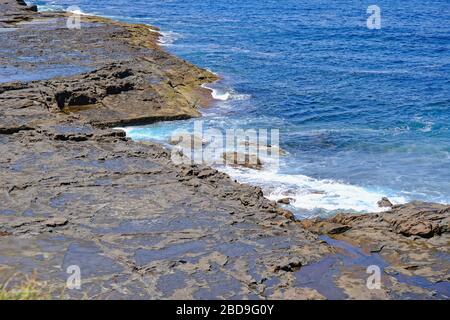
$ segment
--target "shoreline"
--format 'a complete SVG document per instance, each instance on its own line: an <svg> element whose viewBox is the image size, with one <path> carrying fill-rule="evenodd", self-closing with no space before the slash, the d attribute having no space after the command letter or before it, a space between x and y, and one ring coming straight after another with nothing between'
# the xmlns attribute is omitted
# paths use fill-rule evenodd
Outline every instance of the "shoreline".
<svg viewBox="0 0 450 320"><path fill-rule="evenodd" d="M340 207L331 205L330 208L309 206L299 208L295 207L289 207L288 210L300 211L301 210L323 212L311 217L333 216L343 212L359 214L376 213L381 213L389 210L378 206L377 203L386 197L394 204L404 204L417 201L424 202L428 202L445 205L450 203L443 201L424 198L417 199L413 197L409 197L399 194L398 191L388 190L381 185L376 188L370 188L361 184L351 184L345 181L324 178L318 180L306 175L300 178L305 178L326 184L330 182L333 184L339 184L341 188L353 188L366 193L363 201L361 195L359 200L362 204L360 205L352 203L345 207ZM216 77L212 82L207 82L200 85L195 91L196 98L200 101L199 118L201 117L202 110L211 107L214 103L233 100L233 93L229 91L225 90L220 93L218 89L210 87L221 80L220 75L207 68L202 68ZM156 123L192 119L191 115L171 118L164 117L153 119L149 119L145 118L138 120L122 123L117 123L117 127L137 127L155 124ZM174 31L169 30L163 31L158 27L143 23L136 23L136 25L142 25L147 26L150 30L158 35L157 43L161 49L171 55L177 56L171 53L162 39ZM111 17L81 12L81 15L94 20L99 18L108 20L112 23L120 23L126 25L127 23ZM298 196L294 193L277 196L272 195L267 197L271 200L276 201ZM240 183L245 183L252 184L259 187L264 188L264 183L259 183L255 181L246 182L245 179ZM337 193L337 197L343 197L348 201L345 197L352 198L347 192ZM328 199L322 199L316 202L328 203ZM154 139L150 139L150 141L163 144L165 143ZM239 174L232 177L239 180ZM354 190L350 193L357 194L358 190ZM108 127L114 127L114 125L108 125ZM335 195L330 194L332 199ZM220 172L228 173L225 170ZM307 198L302 201L309 201ZM320 190L319 192L329 192Z"/></svg>
<svg viewBox="0 0 450 320"><path fill-rule="evenodd" d="M263 197L261 189L236 183L228 176L204 166L173 166L166 150L157 144L131 141L111 127L123 124L198 117L196 89L206 80L217 80L216 76L156 47L156 40L148 41L151 31L145 31L146 25L131 25L103 18L83 16L82 20L91 26L75 31L63 30L64 13L38 13L11 5L17 10L10 21L31 21L36 18L57 18L42 24L57 30L45 34L23 25L4 41L6 48L36 51L45 43L65 37L66 43L64 48L51 47L51 63L41 63L47 68L64 63L85 63L90 72L31 82L0 83L2 156L0 162L4 173L0 222L0 251L2 276L25 269L37 269L56 288L64 282L65 263L81 263L88 276L85 292L96 298L127 297L126 291L136 298L200 298L266 298L293 299L328 298L325 289L298 283L309 266L337 253L333 245L322 241L316 234L327 234L368 249L369 255L374 249L391 258L389 267L408 276L423 277L437 281L445 281L446 259L433 257L435 251L448 255L450 208L445 206L419 203L394 207L391 212L376 215L348 216L326 220L294 221L292 214ZM364 266L358 266L358 272L349 275L350 268L339 270L338 281L327 283L331 288L337 286L345 298L400 298L410 290L421 297L434 298L431 290L386 276L386 290L366 293ZM21 32L39 38L41 44L20 42ZM82 50L84 54L66 61L65 53ZM79 298L79 292L68 292L68 298ZM113 285L115 278L121 278L118 291ZM98 52L97 42L108 51ZM218 277L224 283L219 288L215 284ZM14 63L12 56L5 60L6 65ZM425 262L416 257L429 254ZM429 268L438 263L438 271ZM13 2L1 0L0 5ZM47 258L38 260L43 252ZM23 69L34 67L22 64Z"/></svg>

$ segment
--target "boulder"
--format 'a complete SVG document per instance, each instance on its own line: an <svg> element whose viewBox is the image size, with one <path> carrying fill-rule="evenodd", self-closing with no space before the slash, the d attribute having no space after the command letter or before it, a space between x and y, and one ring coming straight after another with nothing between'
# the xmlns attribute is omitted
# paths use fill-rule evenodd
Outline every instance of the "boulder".
<svg viewBox="0 0 450 320"><path fill-rule="evenodd" d="M380 208L388 207L392 208L393 206L392 202L386 197L384 197L379 201L377 202L379 203L377 203Z"/></svg>
<svg viewBox="0 0 450 320"><path fill-rule="evenodd" d="M288 198L283 198L278 200L277 203L280 204L289 205L292 201L296 201L294 199L290 198L286 197Z"/></svg>
<svg viewBox="0 0 450 320"><path fill-rule="evenodd" d="M260 170L262 167L262 162L257 155L244 154L240 154L237 152L229 152L227 153L223 153L223 155L222 156L226 163L226 165L237 166L254 169Z"/></svg>

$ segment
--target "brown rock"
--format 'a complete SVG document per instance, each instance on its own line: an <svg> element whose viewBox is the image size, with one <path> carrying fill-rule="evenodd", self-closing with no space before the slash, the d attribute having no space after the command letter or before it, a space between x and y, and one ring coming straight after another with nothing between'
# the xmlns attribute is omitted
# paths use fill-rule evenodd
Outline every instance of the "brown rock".
<svg viewBox="0 0 450 320"><path fill-rule="evenodd" d="M341 234L351 229L351 227L347 225L344 225L336 223L329 223L331 224L326 224L324 229L327 234L333 235L337 234Z"/></svg>
<svg viewBox="0 0 450 320"><path fill-rule="evenodd" d="M49 227L53 227L64 226L68 223L68 220L66 218L62 217L55 217L50 219L49 219L45 221L45 225Z"/></svg>
<svg viewBox="0 0 450 320"><path fill-rule="evenodd" d="M289 220L294 221L295 219L295 215L291 212L287 210L285 210L281 208L277 208L276 211L278 214L284 217Z"/></svg>
<svg viewBox="0 0 450 320"><path fill-rule="evenodd" d="M418 236L426 238L432 237L433 235L433 226L431 222L427 221L408 221L410 222L405 222L400 224L397 228L397 231L403 235L408 236Z"/></svg>
<svg viewBox="0 0 450 320"><path fill-rule="evenodd" d="M217 170L211 169L205 169L201 171L200 171L197 177L200 179L202 179L215 175L217 172Z"/></svg>
<svg viewBox="0 0 450 320"><path fill-rule="evenodd" d="M253 169L257 169L258 170L262 168L262 162L256 155L242 154L238 154L238 152L230 152L228 153L223 153L223 155L222 156L226 163L226 165L236 166L240 166Z"/></svg>
<svg viewBox="0 0 450 320"><path fill-rule="evenodd" d="M383 208L384 207L391 207L392 209L393 205L389 199L385 197L384 197L379 201L377 202L379 203L377 203L379 207Z"/></svg>
<svg viewBox="0 0 450 320"><path fill-rule="evenodd" d="M352 228L350 226L339 223L321 219L311 219L309 220L304 220L300 222L303 227L316 233L320 234L324 234L335 235L344 233Z"/></svg>
<svg viewBox="0 0 450 320"><path fill-rule="evenodd" d="M281 198L283 199L279 199L277 202L277 203L287 205L288 205L295 199L289 198Z"/></svg>

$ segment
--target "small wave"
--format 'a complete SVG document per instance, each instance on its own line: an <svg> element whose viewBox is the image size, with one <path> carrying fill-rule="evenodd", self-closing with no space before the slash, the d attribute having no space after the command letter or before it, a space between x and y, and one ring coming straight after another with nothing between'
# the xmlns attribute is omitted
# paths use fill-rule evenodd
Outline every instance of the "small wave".
<svg viewBox="0 0 450 320"><path fill-rule="evenodd" d="M231 93L231 99L233 100L240 101L247 100L251 99L251 95L249 94L243 94Z"/></svg>
<svg viewBox="0 0 450 320"><path fill-rule="evenodd" d="M418 130L424 133L427 133L432 131L433 127L433 123L432 122L426 123L424 127Z"/></svg>
<svg viewBox="0 0 450 320"><path fill-rule="evenodd" d="M291 207L301 217L306 218L321 215L328 215L337 211L358 212L383 212L383 208L378 207L377 202L386 195L394 204L407 202L406 198L397 196L391 192L384 192L329 179L317 179L302 175L279 174L277 171L278 163L272 163L270 157L262 159L264 171L242 168L227 166L217 166L217 169L226 173L240 182L260 186L268 199L275 201L285 198L292 198ZM114 128L124 130L133 140L146 140L150 139L162 142L167 141L173 129L169 124L149 131L149 128L138 127Z"/></svg>
<svg viewBox="0 0 450 320"><path fill-rule="evenodd" d="M415 117L414 120L417 124L419 126L418 131L425 133L431 132L433 130L434 122L427 120L426 120L421 117Z"/></svg>
<svg viewBox="0 0 450 320"><path fill-rule="evenodd" d="M291 136L294 137L311 137L324 135L341 134L348 134L367 133L371 134L372 133L380 133L384 132L381 130L366 128L360 128L354 127L356 128L344 128L338 129L334 128L322 129L298 130L286 133L286 134Z"/></svg>
<svg viewBox="0 0 450 320"><path fill-rule="evenodd" d="M213 89L212 92L212 97L217 100L226 101L230 98L230 94L229 92L221 93L220 94L218 90Z"/></svg>
<svg viewBox="0 0 450 320"><path fill-rule="evenodd" d="M48 4L50 5L38 5L38 11L43 12L60 12L62 11L75 14L87 16L90 15L94 15L92 14L86 13L82 11L79 7L75 6L71 6L66 8L60 5L54 5Z"/></svg>
<svg viewBox="0 0 450 320"><path fill-rule="evenodd" d="M158 43L162 46L170 46L172 45L178 40L182 37L181 34L171 31L158 31L161 36L160 37L158 40Z"/></svg>
<svg viewBox="0 0 450 320"><path fill-rule="evenodd" d="M324 180L316 179L303 175L297 175L279 174L275 172L267 171L262 172L250 169L237 169L229 167L225 167L221 169L240 182L254 184L260 186L263 190L266 197L271 200L276 201L285 198L292 198L291 206L301 212L310 211L307 214L303 213L301 217L310 217L316 215L312 212L323 212L327 213L340 211L369 212L382 212L386 209L378 207L377 202L387 194L380 192L371 190L358 186L344 183L332 180ZM395 204L408 202L405 198L390 195L389 198Z"/></svg>
<svg viewBox="0 0 450 320"><path fill-rule="evenodd" d="M178 33L171 31L164 31L156 30L152 28L149 28L150 31L158 34L159 36L158 40L158 44L161 46L169 46L173 45L174 42L181 38L181 35Z"/></svg>
<svg viewBox="0 0 450 320"><path fill-rule="evenodd" d="M207 71L217 76L219 76L219 74L215 72L208 68L205 68Z"/></svg>
<svg viewBox="0 0 450 320"><path fill-rule="evenodd" d="M38 5L38 11L41 12L51 12L60 11L64 11L64 8L62 6L56 5Z"/></svg>
<svg viewBox="0 0 450 320"><path fill-rule="evenodd" d="M348 72L355 74L366 74L385 75L404 74L408 74L411 72L409 71L404 69L400 69L380 70L353 70L355 69L351 70Z"/></svg>
<svg viewBox="0 0 450 320"><path fill-rule="evenodd" d="M211 87L205 84L203 84L202 87L211 91L211 95L215 100L226 101L230 98L230 93L229 91L225 91L214 88Z"/></svg>
<svg viewBox="0 0 450 320"><path fill-rule="evenodd" d="M72 13L78 15L88 16L89 15L94 15L92 14L86 13L81 10L78 6L70 6L64 10L65 12Z"/></svg>
<svg viewBox="0 0 450 320"><path fill-rule="evenodd" d="M247 100L251 98L251 95L238 93L236 91L232 90L228 90L218 89L210 87L207 85L202 85L202 87L211 91L211 95L215 100L224 101L232 100L237 101Z"/></svg>

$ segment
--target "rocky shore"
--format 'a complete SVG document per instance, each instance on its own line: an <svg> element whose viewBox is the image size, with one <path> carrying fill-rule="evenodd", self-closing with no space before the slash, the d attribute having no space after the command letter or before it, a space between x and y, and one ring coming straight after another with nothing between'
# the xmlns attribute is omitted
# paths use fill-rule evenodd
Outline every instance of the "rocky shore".
<svg viewBox="0 0 450 320"><path fill-rule="evenodd" d="M449 274L450 206L419 203L396 206L386 213L361 215L342 214L326 220L295 221L293 214L265 198L259 188L237 183L224 174L203 166L177 166L171 162L169 152L157 144L132 141L113 127L199 117L199 108L207 105L209 93L199 85L217 80L216 76L168 53L159 47L157 29L144 25L131 25L96 17L82 16L82 29L67 29L65 13L41 13L17 0L0 0L0 154L0 283L14 283L17 276L34 274L41 281L45 281L54 298L135 299L399 299L407 298L446 299L450 297ZM366 285L368 265L378 265L383 269L381 289L369 290ZM74 265L81 267L82 289L66 290L67 268Z"/></svg>

